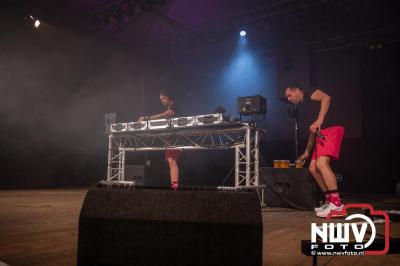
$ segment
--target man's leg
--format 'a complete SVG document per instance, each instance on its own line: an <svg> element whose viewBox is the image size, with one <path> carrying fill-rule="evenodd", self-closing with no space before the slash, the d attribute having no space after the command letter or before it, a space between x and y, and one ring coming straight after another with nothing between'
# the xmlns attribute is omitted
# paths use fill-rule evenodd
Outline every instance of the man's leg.
<svg viewBox="0 0 400 266"><path fill-rule="evenodd" d="M312 174L317 183L324 194L325 198L325 203L320 206L321 207L317 207L314 209L316 212L320 211L325 208L329 204L330 200L330 195L328 192L328 190L321 173L316 167L316 160L314 159L310 161L309 170L311 174Z"/></svg>
<svg viewBox="0 0 400 266"><path fill-rule="evenodd" d="M321 172L322 176L327 188L327 192L329 193L330 201L331 202L337 206L341 206L342 204L339 194L337 185L337 181L336 176L332 170L330 166L330 162L331 160L329 156L321 156L317 158L316 163L316 168Z"/></svg>
<svg viewBox="0 0 400 266"><path fill-rule="evenodd" d="M332 170L330 166L330 157L328 156L319 156L316 161L316 167L322 175L324 181L326 185L327 190L337 190L337 181L336 176Z"/></svg>
<svg viewBox="0 0 400 266"><path fill-rule="evenodd" d="M323 178L323 177L320 171L317 169L316 164L316 160L311 160L309 167L309 170L312 175L315 179L317 183L321 189L324 193L328 190Z"/></svg>
<svg viewBox="0 0 400 266"><path fill-rule="evenodd" d="M170 171L171 184L178 184L179 178L179 168L176 160L172 158L168 158L168 162Z"/></svg>

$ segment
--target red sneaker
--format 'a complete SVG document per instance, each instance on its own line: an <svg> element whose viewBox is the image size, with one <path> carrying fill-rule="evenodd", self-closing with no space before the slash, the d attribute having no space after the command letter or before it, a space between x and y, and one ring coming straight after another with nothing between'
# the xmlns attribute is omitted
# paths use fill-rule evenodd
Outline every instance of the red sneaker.
<svg viewBox="0 0 400 266"><path fill-rule="evenodd" d="M174 190L178 190L178 182L174 182L171 184L171 188Z"/></svg>

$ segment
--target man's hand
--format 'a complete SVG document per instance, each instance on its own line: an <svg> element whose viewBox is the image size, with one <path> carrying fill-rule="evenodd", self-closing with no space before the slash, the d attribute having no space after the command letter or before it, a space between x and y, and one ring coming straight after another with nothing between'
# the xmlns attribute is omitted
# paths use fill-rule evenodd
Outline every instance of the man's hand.
<svg viewBox="0 0 400 266"><path fill-rule="evenodd" d="M317 130L320 131L321 129L322 123L323 125L323 121L324 120L318 119L310 126L310 131L314 133L315 134Z"/></svg>
<svg viewBox="0 0 400 266"><path fill-rule="evenodd" d="M149 116L141 116L138 121L145 121L149 120Z"/></svg>
<svg viewBox="0 0 400 266"><path fill-rule="evenodd" d="M300 160L302 164L304 164L308 158L309 156L309 152L306 150L303 154L299 156L298 160Z"/></svg>

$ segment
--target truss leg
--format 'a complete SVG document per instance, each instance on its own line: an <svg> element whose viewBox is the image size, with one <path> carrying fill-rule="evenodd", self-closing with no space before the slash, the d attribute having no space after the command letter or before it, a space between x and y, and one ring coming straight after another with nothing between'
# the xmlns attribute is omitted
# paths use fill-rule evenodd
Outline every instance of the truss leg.
<svg viewBox="0 0 400 266"><path fill-rule="evenodd" d="M122 152L121 150L117 151L119 152L118 159L118 170L117 168L118 172L117 177L118 181L121 181L122 176L121 178L121 176L122 172L121 174L122 164Z"/></svg>
<svg viewBox="0 0 400 266"><path fill-rule="evenodd" d="M255 129L254 150L255 155L254 158L254 185L258 186L259 184L259 130Z"/></svg>
<svg viewBox="0 0 400 266"><path fill-rule="evenodd" d="M110 181L112 177L112 156L113 158L112 149L113 136L111 133L109 136L108 153L107 171L107 180Z"/></svg>
<svg viewBox="0 0 400 266"><path fill-rule="evenodd" d="M246 163L246 173L245 171L246 186L250 186L251 170L251 128L252 127L248 126L246 128L246 139L245 143Z"/></svg>
<svg viewBox="0 0 400 266"><path fill-rule="evenodd" d="M240 183L239 179L240 163L240 150L239 146L236 145L235 148L235 187L238 187Z"/></svg>
<svg viewBox="0 0 400 266"><path fill-rule="evenodd" d="M122 155L121 161L122 159L121 170L121 181L125 181L125 174L126 158L126 152L127 151L123 150L121 155Z"/></svg>

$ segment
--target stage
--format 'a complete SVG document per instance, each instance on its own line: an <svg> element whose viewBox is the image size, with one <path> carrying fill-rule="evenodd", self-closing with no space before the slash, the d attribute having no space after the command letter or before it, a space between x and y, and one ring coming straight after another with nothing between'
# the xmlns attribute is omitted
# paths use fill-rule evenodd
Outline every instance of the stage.
<svg viewBox="0 0 400 266"><path fill-rule="evenodd" d="M12 266L21 265L76 265L78 230L78 220L80 211L87 189L73 189L19 190L0 191L0 261ZM315 216L313 211L300 211L292 209L267 207L262 209L263 225L263 265L312 265L312 258L301 254L300 240L310 240L310 223L315 222L320 223L324 220ZM318 265L395 265L400 263L400 254L378 256L336 256L318 257ZM343 194L344 203L370 203L377 209L389 210L398 208L400 204L400 199L385 195L353 195ZM400 223L391 222L390 227L390 238L400 238ZM382 233L383 225L377 225L377 233Z"/></svg>

